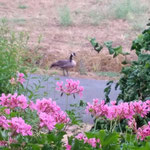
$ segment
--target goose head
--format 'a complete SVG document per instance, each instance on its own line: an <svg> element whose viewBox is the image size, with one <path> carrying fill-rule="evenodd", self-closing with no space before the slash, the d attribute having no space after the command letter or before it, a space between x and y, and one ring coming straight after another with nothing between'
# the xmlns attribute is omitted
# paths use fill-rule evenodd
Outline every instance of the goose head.
<svg viewBox="0 0 150 150"><path fill-rule="evenodd" d="M76 55L73 51L73 54L72 52L69 58L70 62L72 61L74 56L76 56Z"/></svg>

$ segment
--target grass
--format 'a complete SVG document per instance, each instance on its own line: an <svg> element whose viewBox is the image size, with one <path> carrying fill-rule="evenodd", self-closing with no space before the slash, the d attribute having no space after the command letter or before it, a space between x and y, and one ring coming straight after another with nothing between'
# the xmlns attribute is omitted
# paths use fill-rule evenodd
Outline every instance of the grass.
<svg viewBox="0 0 150 150"><path fill-rule="evenodd" d="M26 19L22 18L15 18L9 19L11 18L2 17L1 19L0 17L0 22L7 22L7 24L10 23L23 24L26 22Z"/></svg>
<svg viewBox="0 0 150 150"><path fill-rule="evenodd" d="M139 18L138 20L134 20L130 21L132 28L134 31L142 32L146 25L148 18L144 17L145 18Z"/></svg>
<svg viewBox="0 0 150 150"><path fill-rule="evenodd" d="M120 77L122 75L120 73L114 72L97 72L96 74L99 76L113 77Z"/></svg>
<svg viewBox="0 0 150 150"><path fill-rule="evenodd" d="M21 9L26 9L28 7L25 5L19 5L18 8Z"/></svg>
<svg viewBox="0 0 150 150"><path fill-rule="evenodd" d="M134 15L141 15L141 14L146 12L148 8L146 8L148 7L141 2L143 1L137 0L123 0L121 1L119 0L114 1L116 2L112 1L112 7L113 13L115 18L120 19L132 19L136 16Z"/></svg>
<svg viewBox="0 0 150 150"><path fill-rule="evenodd" d="M26 19L22 18L15 18L11 20L11 22L19 24L24 24L26 21Z"/></svg>
<svg viewBox="0 0 150 150"><path fill-rule="evenodd" d="M87 75L87 71L83 60L81 59L79 63L79 71L80 75Z"/></svg>
<svg viewBox="0 0 150 150"><path fill-rule="evenodd" d="M58 12L59 16L59 20L60 24L64 26L68 26L72 24L71 14L70 10L67 6L63 6L59 8Z"/></svg>
<svg viewBox="0 0 150 150"><path fill-rule="evenodd" d="M100 21L104 18L103 17L98 10L91 10L88 15L90 20L90 23L93 25L99 25Z"/></svg>

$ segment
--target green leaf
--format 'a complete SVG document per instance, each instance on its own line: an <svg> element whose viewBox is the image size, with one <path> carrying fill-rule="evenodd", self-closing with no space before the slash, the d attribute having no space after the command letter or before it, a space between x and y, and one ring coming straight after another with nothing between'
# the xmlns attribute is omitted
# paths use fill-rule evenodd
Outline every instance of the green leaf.
<svg viewBox="0 0 150 150"><path fill-rule="evenodd" d="M106 135L107 135L105 130L100 130L98 136L100 140L102 145L103 145L105 141L104 142Z"/></svg>
<svg viewBox="0 0 150 150"><path fill-rule="evenodd" d="M95 137L96 139L96 134L91 132L85 132L86 135L88 139L90 138L94 138Z"/></svg>
<svg viewBox="0 0 150 150"><path fill-rule="evenodd" d="M114 49L114 53L113 57L115 57L119 55L120 54L122 54L122 46L118 46L118 47L112 49Z"/></svg>
<svg viewBox="0 0 150 150"><path fill-rule="evenodd" d="M52 141L56 142L57 141L55 136L53 132L49 134L47 134L47 138L49 142L53 142Z"/></svg>
<svg viewBox="0 0 150 150"><path fill-rule="evenodd" d="M64 128L64 124L56 124L55 126L57 130L62 130Z"/></svg>
<svg viewBox="0 0 150 150"><path fill-rule="evenodd" d="M96 46L96 42L97 43L95 38L90 38L90 42L94 48Z"/></svg>
<svg viewBox="0 0 150 150"><path fill-rule="evenodd" d="M98 52L99 53L103 48L103 46L98 43L95 38L90 38L89 40L91 44L94 48L94 50Z"/></svg>
<svg viewBox="0 0 150 150"><path fill-rule="evenodd" d="M32 149L33 150L41 150L41 146L37 144L30 144L32 145L29 144L30 147L31 145Z"/></svg>
<svg viewBox="0 0 150 150"><path fill-rule="evenodd" d="M103 146L105 146L113 144L118 144L119 140L119 138L118 140L119 136L118 133L114 132L115 133L108 133L110 134L106 137L105 137L104 141Z"/></svg>

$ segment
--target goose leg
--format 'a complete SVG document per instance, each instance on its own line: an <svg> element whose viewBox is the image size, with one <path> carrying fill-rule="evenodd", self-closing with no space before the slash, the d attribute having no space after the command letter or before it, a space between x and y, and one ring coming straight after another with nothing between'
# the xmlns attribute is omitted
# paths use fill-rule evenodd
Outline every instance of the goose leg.
<svg viewBox="0 0 150 150"><path fill-rule="evenodd" d="M69 76L68 69L66 69L67 75L68 76Z"/></svg>
<svg viewBox="0 0 150 150"><path fill-rule="evenodd" d="M63 68L63 76L65 76L65 70Z"/></svg>

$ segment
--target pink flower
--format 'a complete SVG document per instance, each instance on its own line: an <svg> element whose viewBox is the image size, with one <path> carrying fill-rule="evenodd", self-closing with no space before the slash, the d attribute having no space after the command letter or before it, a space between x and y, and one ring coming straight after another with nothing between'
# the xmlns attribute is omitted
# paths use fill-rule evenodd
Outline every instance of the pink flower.
<svg viewBox="0 0 150 150"><path fill-rule="evenodd" d="M12 138L13 137L9 137L9 142L10 144L15 143L17 143L17 140Z"/></svg>
<svg viewBox="0 0 150 150"><path fill-rule="evenodd" d="M63 87L63 81L59 82L56 83L58 87L56 87L56 91L57 90L61 92L66 94L67 95L75 94L79 94L80 98L82 96L84 88L81 86L79 86L80 82L81 81L76 80L78 81L74 81L71 79L66 79L67 84L66 82L65 87Z"/></svg>
<svg viewBox="0 0 150 150"><path fill-rule="evenodd" d="M89 139L88 139L87 143L91 145L92 147L96 148L97 143L101 142L100 141L100 140L95 138L91 138Z"/></svg>
<svg viewBox="0 0 150 150"><path fill-rule="evenodd" d="M71 150L71 148L72 146L68 144L66 146L65 144L66 150Z"/></svg>
<svg viewBox="0 0 150 150"><path fill-rule="evenodd" d="M7 146L8 144L8 142L6 141L0 141L0 146Z"/></svg>
<svg viewBox="0 0 150 150"><path fill-rule="evenodd" d="M18 72L17 77L17 82L21 83L22 85L24 81L25 81L24 76L24 74L19 72Z"/></svg>
<svg viewBox="0 0 150 150"><path fill-rule="evenodd" d="M30 101L29 106L29 107L32 111L35 110L36 110L36 103L35 105L33 101Z"/></svg>
<svg viewBox="0 0 150 150"><path fill-rule="evenodd" d="M148 122L148 125L145 125L139 128L138 127L137 134L137 139L139 139L143 140L148 136L150 136L150 122Z"/></svg>
<svg viewBox="0 0 150 150"><path fill-rule="evenodd" d="M23 109L26 109L28 106L26 97L23 95L19 95L17 98L18 103L17 101L18 105L17 103L18 107L19 107Z"/></svg>
<svg viewBox="0 0 150 150"><path fill-rule="evenodd" d="M68 123L70 120L68 117L66 112L62 111L58 112L60 113L56 113L55 118L56 122L59 123Z"/></svg>
<svg viewBox="0 0 150 150"><path fill-rule="evenodd" d="M9 95L2 94L2 96L0 98L0 105L3 106L10 108L21 107L19 108L26 109L28 107L27 100L25 96L24 95L20 95L18 96L16 92L14 95L8 94Z"/></svg>
<svg viewBox="0 0 150 150"><path fill-rule="evenodd" d="M36 109L39 115L40 121L40 126L42 127L47 126L49 130L50 130L54 129L55 125L55 124L60 123L68 123L70 119L68 117L66 113L62 111L58 105L57 105L55 101L52 101L52 99L47 99L43 98L42 100L36 100L36 105L35 103L34 109Z"/></svg>
<svg viewBox="0 0 150 150"><path fill-rule="evenodd" d="M0 116L0 127L1 127L7 130L9 127L8 121L5 116Z"/></svg>
<svg viewBox="0 0 150 150"><path fill-rule="evenodd" d="M80 133L76 136L74 137L80 140L84 139L85 135L82 133Z"/></svg>
<svg viewBox="0 0 150 150"><path fill-rule="evenodd" d="M44 112L48 114L55 114L55 113L60 111L61 110L59 106L55 104L57 103L54 101L53 102L51 98L49 99L42 98L44 99L41 100L37 99L36 102L36 108L38 112Z"/></svg>
<svg viewBox="0 0 150 150"><path fill-rule="evenodd" d="M105 104L105 101L101 100L103 101L98 102L98 99L93 99L93 104L88 103L88 106L86 107L86 111L92 115L96 118L101 117L105 117L110 120L119 119L117 120L124 119L131 119L135 117L133 116L140 115L141 117L145 117L148 113L150 109L149 101L144 102L140 101L136 101L128 103L127 102L123 103L123 102L117 105L114 104L116 103L111 102L111 104Z"/></svg>
<svg viewBox="0 0 150 150"><path fill-rule="evenodd" d="M140 115L141 117L145 117L147 114L149 110L148 109L147 103L145 102L140 101L136 101L132 103L133 107L134 107L134 111L135 113Z"/></svg>
<svg viewBox="0 0 150 150"><path fill-rule="evenodd" d="M40 122L40 127L42 127L46 126L50 131L54 129L56 124L55 120L52 116L45 113L41 113L39 114Z"/></svg>
<svg viewBox="0 0 150 150"><path fill-rule="evenodd" d="M89 144L93 147L96 148L98 142L99 146L100 147L101 147L100 142L100 140L95 138L89 138L89 139L82 133L80 133L76 136L74 137L80 140L83 140L85 142L83 143L88 143Z"/></svg>
<svg viewBox="0 0 150 150"><path fill-rule="evenodd" d="M86 107L86 111L92 114L95 118L102 117L108 114L108 107L109 106L105 105L105 101L103 99L100 103L99 105L98 102L99 102L98 99L93 99L93 104L87 103L89 105Z"/></svg>
<svg viewBox="0 0 150 150"><path fill-rule="evenodd" d="M16 132L17 133L19 133L23 135L24 136L30 135L31 136L32 135L31 126L25 123L25 121L20 117L15 117L11 118L11 120L8 120L9 126L9 128Z"/></svg>
<svg viewBox="0 0 150 150"><path fill-rule="evenodd" d="M10 109L4 109L4 112L9 115L10 113Z"/></svg>
<svg viewBox="0 0 150 150"><path fill-rule="evenodd" d="M133 118L128 121L128 126L132 129L134 129L132 130L136 132L137 130L137 124L135 118Z"/></svg>

